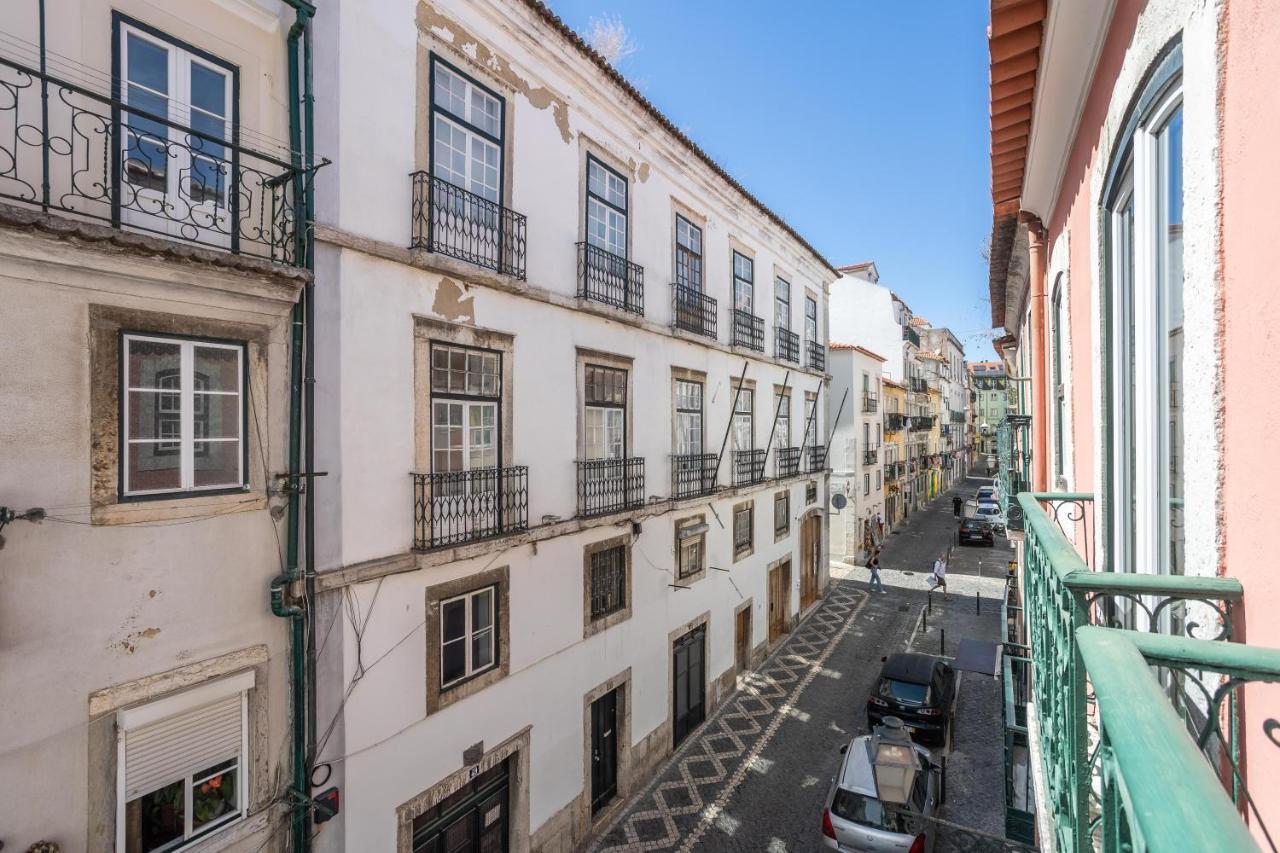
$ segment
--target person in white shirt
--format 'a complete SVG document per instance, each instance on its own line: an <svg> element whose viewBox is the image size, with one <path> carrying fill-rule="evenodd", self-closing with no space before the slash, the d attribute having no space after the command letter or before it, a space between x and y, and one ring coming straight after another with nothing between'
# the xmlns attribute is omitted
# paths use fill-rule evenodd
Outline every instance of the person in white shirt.
<svg viewBox="0 0 1280 853"><path fill-rule="evenodd" d="M946 583L946 557L945 552L938 557L933 566L933 578L934 582L931 589L935 590L941 588L945 596L949 601L949 595Z"/></svg>

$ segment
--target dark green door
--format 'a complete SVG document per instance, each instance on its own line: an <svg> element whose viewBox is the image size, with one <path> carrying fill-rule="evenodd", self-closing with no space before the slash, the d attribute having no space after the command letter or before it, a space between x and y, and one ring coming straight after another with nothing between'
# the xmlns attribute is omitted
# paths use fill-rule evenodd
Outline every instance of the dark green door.
<svg viewBox="0 0 1280 853"><path fill-rule="evenodd" d="M591 707L592 727L592 769L591 780L592 812L597 812L611 801L617 794L617 763L618 747L617 742L618 690L614 689L594 702Z"/></svg>
<svg viewBox="0 0 1280 853"><path fill-rule="evenodd" d="M674 648L673 733L674 745L678 746L688 734L705 719L705 683L704 672L705 650L705 629L699 627L678 640Z"/></svg>

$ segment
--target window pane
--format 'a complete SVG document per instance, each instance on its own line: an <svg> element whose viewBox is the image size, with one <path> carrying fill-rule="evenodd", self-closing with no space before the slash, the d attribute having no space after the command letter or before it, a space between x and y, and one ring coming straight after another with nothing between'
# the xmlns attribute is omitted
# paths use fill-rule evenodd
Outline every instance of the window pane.
<svg viewBox="0 0 1280 853"><path fill-rule="evenodd" d="M1162 130L1158 138L1160 208L1159 263L1161 292L1159 298L1164 330L1166 369L1164 399L1167 414L1165 429L1167 445L1166 471L1167 479L1168 572L1182 575L1185 571L1185 539L1183 506L1185 490L1183 403L1183 283L1182 112L1180 108Z"/></svg>
<svg viewBox="0 0 1280 853"><path fill-rule="evenodd" d="M211 776L207 770L195 775L195 779L202 780L194 783L192 792L193 830L197 830L206 825L239 811L237 789L238 770L233 767Z"/></svg>
<svg viewBox="0 0 1280 853"><path fill-rule="evenodd" d="M164 490L177 490L181 488L180 455L171 449L165 449L154 443L132 443L128 445L126 480L128 490L132 492Z"/></svg>
<svg viewBox="0 0 1280 853"><path fill-rule="evenodd" d="M474 635L472 639L472 672L478 671L492 664L494 659L493 650L493 633L491 629L487 629Z"/></svg>
<svg viewBox="0 0 1280 853"><path fill-rule="evenodd" d="M180 348L179 343L128 339L128 383L130 388L149 388L178 387L175 385L165 385L158 377L177 376L180 366Z"/></svg>
<svg viewBox="0 0 1280 853"><path fill-rule="evenodd" d="M442 641L446 642L463 637L466 629L466 598L460 598L448 602L441 606Z"/></svg>
<svg viewBox="0 0 1280 853"><path fill-rule="evenodd" d="M466 672L466 639L463 637L443 644L441 650L441 682L446 684L464 676Z"/></svg>
<svg viewBox="0 0 1280 853"><path fill-rule="evenodd" d="M127 803L125 816L126 850L152 851L183 837L185 830L185 780L179 780L160 789Z"/></svg>
<svg viewBox="0 0 1280 853"><path fill-rule="evenodd" d="M195 437L200 438L240 438L241 429L240 396L230 394L210 394L196 393L193 395L195 430Z"/></svg>
<svg viewBox="0 0 1280 853"><path fill-rule="evenodd" d="M195 346L194 351L194 368L197 375L203 377L203 385L199 386L202 390L219 391L239 391L241 383L240 364L240 356L241 350L232 348Z"/></svg>
<svg viewBox="0 0 1280 853"><path fill-rule="evenodd" d="M434 63L435 80L434 101L436 106L446 110L462 119L466 119L465 81L442 64Z"/></svg>
<svg viewBox="0 0 1280 853"><path fill-rule="evenodd" d="M226 75L199 63L191 62L191 106L205 112L221 118L226 116Z"/></svg>
<svg viewBox="0 0 1280 853"><path fill-rule="evenodd" d="M129 81L146 87L159 93L168 93L168 51L164 48L131 33L127 39L128 68L127 73Z"/></svg>
<svg viewBox="0 0 1280 853"><path fill-rule="evenodd" d="M492 623L493 597L493 590L489 589L475 594L472 598L472 631L478 631L490 627Z"/></svg>
<svg viewBox="0 0 1280 853"><path fill-rule="evenodd" d="M194 448L194 483L196 487L233 486L242 485L240 470L241 456L241 445L239 441L196 441Z"/></svg>

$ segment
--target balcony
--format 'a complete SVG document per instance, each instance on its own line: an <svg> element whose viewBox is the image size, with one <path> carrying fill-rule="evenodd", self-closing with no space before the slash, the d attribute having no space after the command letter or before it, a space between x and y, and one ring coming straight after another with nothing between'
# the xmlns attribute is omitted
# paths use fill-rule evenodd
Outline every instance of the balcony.
<svg viewBox="0 0 1280 853"><path fill-rule="evenodd" d="M25 207L103 223L111 227L290 266L305 265L305 238L296 223L305 216L313 169L281 146L248 147L238 140L261 137L243 126L206 117L200 130L137 107L128 107L122 100L81 85L41 72L45 54L33 48L37 68L0 56L0 188L0 199ZM104 77L101 86L106 91L122 91L122 82Z"/></svg>
<svg viewBox="0 0 1280 853"><path fill-rule="evenodd" d="M903 325L903 340L909 342L917 347L920 347L920 339L918 333L909 325Z"/></svg>
<svg viewBox="0 0 1280 853"><path fill-rule="evenodd" d="M871 394L865 392L862 396L862 413L876 413L878 410L878 396Z"/></svg>
<svg viewBox="0 0 1280 853"><path fill-rule="evenodd" d="M412 173L412 228L411 249L421 249L454 258L521 279L526 279L526 217L424 171Z"/></svg>
<svg viewBox="0 0 1280 853"><path fill-rule="evenodd" d="M767 451L763 449L732 451L733 482L735 486L756 484L763 482Z"/></svg>
<svg viewBox="0 0 1280 853"><path fill-rule="evenodd" d="M884 475L886 480L897 480L904 474L904 463L897 461L885 463L885 473Z"/></svg>
<svg viewBox="0 0 1280 853"><path fill-rule="evenodd" d="M799 473L801 457L801 448L797 447L778 448L775 454L775 475L779 480L795 476Z"/></svg>
<svg viewBox="0 0 1280 853"><path fill-rule="evenodd" d="M913 432L927 431L933 428L935 418L931 415L914 415L910 417L911 424L909 429Z"/></svg>
<svg viewBox="0 0 1280 853"><path fill-rule="evenodd" d="M869 448L863 451L863 464L866 466L871 466L876 464L879 458L879 447Z"/></svg>
<svg viewBox="0 0 1280 853"><path fill-rule="evenodd" d="M645 485L644 468L644 458L633 457L618 459L579 460L575 463L577 468L577 514L581 517L596 516L633 509L643 506Z"/></svg>
<svg viewBox="0 0 1280 853"><path fill-rule="evenodd" d="M782 360L798 364L800 348L798 335L782 327L775 327L775 357Z"/></svg>
<svg viewBox="0 0 1280 853"><path fill-rule="evenodd" d="M927 393L929 389L927 381L921 377L910 377L908 380L908 386L911 391L915 393Z"/></svg>
<svg viewBox="0 0 1280 853"><path fill-rule="evenodd" d="M827 446L809 446L805 448L806 454L806 465L805 469L807 473L823 473L826 469L826 462Z"/></svg>
<svg viewBox="0 0 1280 853"><path fill-rule="evenodd" d="M962 410L960 411L951 411L950 416L951 422L957 424L965 424L967 421L966 413Z"/></svg>
<svg viewBox="0 0 1280 853"><path fill-rule="evenodd" d="M578 297L601 303L639 315L644 315L643 299L644 295L643 268L627 259L585 242L580 242L576 244L578 260Z"/></svg>
<svg viewBox="0 0 1280 853"><path fill-rule="evenodd" d="M1022 710L1030 733L1038 736L1045 789L1037 792L1039 806L1052 825L1058 850L1258 850L1243 819L1246 815L1257 831L1268 832L1241 774L1240 745L1256 728L1256 742L1265 742L1273 710L1261 705L1256 713L1240 714L1243 686L1254 682L1280 683L1280 651L1233 642L1233 614L1245 593L1239 581L1228 577L1092 571L1064 532L1089 543L1092 495L1022 494L1016 497L1027 523L1022 572L1023 611L1014 624L1024 626L1031 676L1013 689L1014 723Z"/></svg>
<svg viewBox="0 0 1280 853"><path fill-rule="evenodd" d="M414 474L414 550L423 551L524 531L528 525L528 466L514 466L503 468L486 468L467 471Z"/></svg>
<svg viewBox="0 0 1280 853"><path fill-rule="evenodd" d="M759 352L764 352L764 323L763 319L752 314L735 308L731 310L732 326L731 345L740 346Z"/></svg>
<svg viewBox="0 0 1280 853"><path fill-rule="evenodd" d="M713 339L717 339L717 301L692 288L672 283L673 326L674 328Z"/></svg>
<svg viewBox="0 0 1280 853"><path fill-rule="evenodd" d="M821 372L824 372L826 368L826 349L824 345L816 341L807 341L807 365L810 369Z"/></svg>
<svg viewBox="0 0 1280 853"><path fill-rule="evenodd" d="M672 455L672 497L677 498L688 498L709 495L715 491L719 458L717 454Z"/></svg>
<svg viewBox="0 0 1280 853"><path fill-rule="evenodd" d="M886 433L896 433L901 431L904 425L904 415L899 412L890 412L885 414L884 419L884 429Z"/></svg>

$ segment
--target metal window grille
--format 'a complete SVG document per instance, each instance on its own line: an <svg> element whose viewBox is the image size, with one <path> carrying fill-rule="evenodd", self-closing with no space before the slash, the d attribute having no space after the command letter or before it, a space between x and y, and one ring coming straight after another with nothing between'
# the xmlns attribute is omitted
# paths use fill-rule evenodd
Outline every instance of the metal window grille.
<svg viewBox="0 0 1280 853"><path fill-rule="evenodd" d="M617 459L580 460L576 462L577 472L578 515L584 517L606 514L641 507L644 502L644 459L636 457Z"/></svg>
<svg viewBox="0 0 1280 853"><path fill-rule="evenodd" d="M528 466L514 466L503 468L489 468L466 471L414 474L415 550L424 550L523 531L528 528Z"/></svg>
<svg viewBox="0 0 1280 853"><path fill-rule="evenodd" d="M776 476L780 479L794 476L799 473L801 457L801 447L781 447L776 452Z"/></svg>
<svg viewBox="0 0 1280 853"><path fill-rule="evenodd" d="M609 251L585 242L577 244L578 256L578 297L600 302L639 315L644 315L644 297L643 267Z"/></svg>
<svg viewBox="0 0 1280 853"><path fill-rule="evenodd" d="M735 511L733 521L734 543L735 555L751 549L753 536L753 510L751 505Z"/></svg>
<svg viewBox="0 0 1280 853"><path fill-rule="evenodd" d="M591 615L594 620L624 608L626 604L626 547L621 545L591 554Z"/></svg>
<svg viewBox="0 0 1280 853"><path fill-rule="evenodd" d="M716 477L719 458L716 453L672 455L672 497L683 498L701 496L712 493L716 488Z"/></svg>
<svg viewBox="0 0 1280 853"><path fill-rule="evenodd" d="M732 313L732 345L745 347L758 352L764 352L764 322L762 318L755 316L748 311L733 308Z"/></svg>
<svg viewBox="0 0 1280 853"><path fill-rule="evenodd" d="M811 340L808 343L808 368L818 371L824 371L826 366L826 348L819 342Z"/></svg>
<svg viewBox="0 0 1280 853"><path fill-rule="evenodd" d="M732 459L734 485L747 485L762 482L765 476L766 450L762 449L754 450L738 450L733 452Z"/></svg>
<svg viewBox="0 0 1280 853"><path fill-rule="evenodd" d="M717 316L717 301L695 289L677 283L672 285L673 315L673 326L678 329L707 337L714 340L718 337Z"/></svg>
<svg viewBox="0 0 1280 853"><path fill-rule="evenodd" d="M775 516L775 535L783 535L789 531L790 513L790 509L789 492L782 492L775 496L774 512Z"/></svg>
<svg viewBox="0 0 1280 853"><path fill-rule="evenodd" d="M799 343L799 336L785 328L778 326L775 331L775 358L798 364L800 348Z"/></svg>
<svg viewBox="0 0 1280 853"><path fill-rule="evenodd" d="M413 188L411 214L412 230L410 249L422 249L455 258L523 280L526 276L527 220L525 216L424 171L412 173Z"/></svg>

